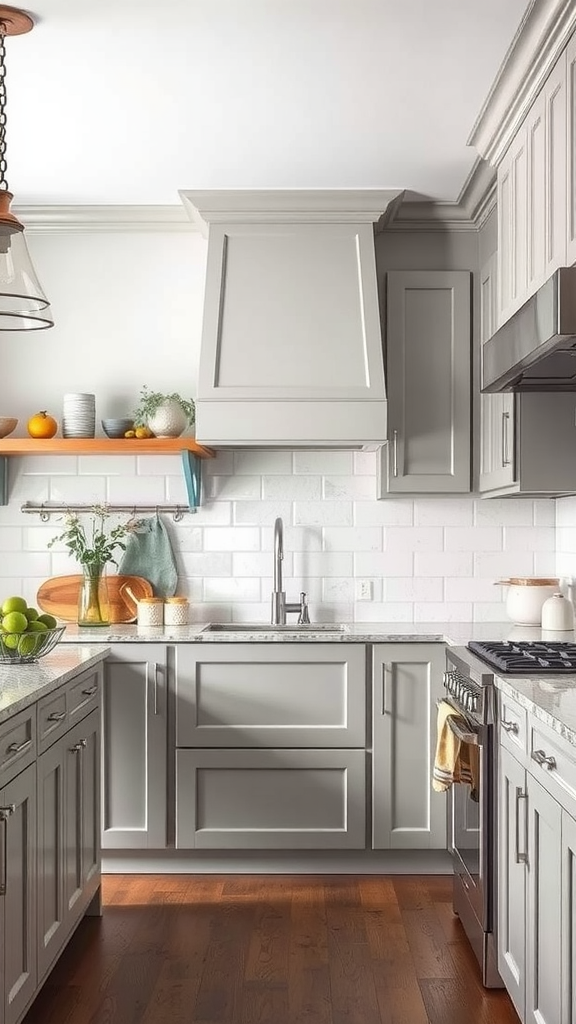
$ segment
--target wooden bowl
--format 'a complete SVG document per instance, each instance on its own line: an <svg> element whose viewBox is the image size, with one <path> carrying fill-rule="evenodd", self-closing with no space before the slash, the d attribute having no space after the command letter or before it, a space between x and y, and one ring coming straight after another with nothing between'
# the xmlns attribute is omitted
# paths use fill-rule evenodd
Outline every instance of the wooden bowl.
<svg viewBox="0 0 576 1024"><path fill-rule="evenodd" d="M11 417L0 417L0 438L4 438L13 432L16 427L18 423L18 419Z"/></svg>

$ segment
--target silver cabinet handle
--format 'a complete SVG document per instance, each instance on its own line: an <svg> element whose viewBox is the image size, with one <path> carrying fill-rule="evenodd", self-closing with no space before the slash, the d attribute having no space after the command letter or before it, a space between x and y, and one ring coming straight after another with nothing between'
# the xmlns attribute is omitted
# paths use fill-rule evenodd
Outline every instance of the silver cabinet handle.
<svg viewBox="0 0 576 1024"><path fill-rule="evenodd" d="M509 456L509 428L510 412L502 412L502 467L505 467L511 464L511 460Z"/></svg>
<svg viewBox="0 0 576 1024"><path fill-rule="evenodd" d="M66 717L66 711L62 712L54 712L48 715L48 721L52 721L56 722L64 720Z"/></svg>
<svg viewBox="0 0 576 1024"><path fill-rule="evenodd" d="M555 758L552 756L547 756L543 750L535 750L531 752L531 759L535 761L539 766L548 770L552 770L556 769L557 765Z"/></svg>
<svg viewBox="0 0 576 1024"><path fill-rule="evenodd" d="M32 739L28 739L19 744L13 743L8 746L7 751L14 754L20 753L32 746Z"/></svg>
<svg viewBox="0 0 576 1024"><path fill-rule="evenodd" d="M90 688L84 689L82 690L82 694L86 696L91 696L95 694L98 690L98 686L96 683L96 685Z"/></svg>
<svg viewBox="0 0 576 1024"><path fill-rule="evenodd" d="M87 746L87 739L82 739L70 748L70 752L75 753L79 752Z"/></svg>
<svg viewBox="0 0 576 1024"><path fill-rule="evenodd" d="M517 723L504 720L502 720L501 725L504 731L516 735L519 733L519 727Z"/></svg>
<svg viewBox="0 0 576 1024"><path fill-rule="evenodd" d="M15 804L11 804L0 808L0 822L3 834L0 849L0 896L5 895L7 890L7 819L14 813L16 808Z"/></svg>
<svg viewBox="0 0 576 1024"><path fill-rule="evenodd" d="M393 431L393 476L396 477L398 476L398 432L395 428Z"/></svg>
<svg viewBox="0 0 576 1024"><path fill-rule="evenodd" d="M527 864L528 860L526 836L527 827L527 815L525 820L524 835L524 840L525 850L520 852L520 800L527 800L527 793L523 792L522 787L516 787L516 803L515 826L515 862L518 864L522 863Z"/></svg>

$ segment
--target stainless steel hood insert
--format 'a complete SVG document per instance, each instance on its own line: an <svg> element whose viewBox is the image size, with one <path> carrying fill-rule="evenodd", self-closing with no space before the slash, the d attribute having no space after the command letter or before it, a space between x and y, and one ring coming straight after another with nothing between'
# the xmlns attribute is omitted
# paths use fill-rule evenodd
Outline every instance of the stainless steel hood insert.
<svg viewBox="0 0 576 1024"><path fill-rule="evenodd" d="M576 391L576 267L560 268L482 347L482 392L519 391Z"/></svg>

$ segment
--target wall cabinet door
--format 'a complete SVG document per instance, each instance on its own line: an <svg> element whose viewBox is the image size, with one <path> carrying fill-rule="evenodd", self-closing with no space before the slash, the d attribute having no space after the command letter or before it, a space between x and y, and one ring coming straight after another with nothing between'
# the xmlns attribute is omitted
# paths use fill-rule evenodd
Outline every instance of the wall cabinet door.
<svg viewBox="0 0 576 1024"><path fill-rule="evenodd" d="M176 846L180 849L365 849L365 750L308 749L244 750L197 750L180 748L176 753Z"/></svg>
<svg viewBox="0 0 576 1024"><path fill-rule="evenodd" d="M569 266L576 264L576 36L573 36L568 44L566 57L567 61L566 77L567 87L567 142L568 146L567 159L567 225L568 231L566 261Z"/></svg>
<svg viewBox="0 0 576 1024"><path fill-rule="evenodd" d="M431 782L436 742L437 700L442 694L442 682L445 665L445 647L441 644L378 644L373 647L373 796L373 849L447 849L447 812L445 795L433 792Z"/></svg>
<svg viewBox="0 0 576 1024"><path fill-rule="evenodd" d="M525 126L519 131L497 171L498 221L499 284L499 323L505 322L526 298L527 286L528 197L527 131Z"/></svg>
<svg viewBox="0 0 576 1024"><path fill-rule="evenodd" d="M529 1024L556 1024L561 1018L561 939L562 899L561 870L562 866L561 839L562 812L560 806L548 792L528 773L527 784L529 817L528 832L528 864L526 873L527 891L527 912L526 931L527 945L525 1021Z"/></svg>
<svg viewBox="0 0 576 1024"><path fill-rule="evenodd" d="M386 344L388 408L388 443L385 447L382 477L383 493L464 493L470 491L470 446L471 274L466 271L390 271L387 276L387 321Z"/></svg>
<svg viewBox="0 0 576 1024"><path fill-rule="evenodd" d="M100 838L101 816L100 810L101 742L100 711L94 711L67 733L62 742L65 746L64 841L64 911L66 915L68 929L74 924L98 887L100 871Z"/></svg>
<svg viewBox="0 0 576 1024"><path fill-rule="evenodd" d="M515 481L515 428L514 395L510 393L481 394L481 439L479 493L509 486ZM481 300L480 305L481 318L480 331L482 344L490 338L497 328L497 288L498 254L494 253L486 263L480 273Z"/></svg>
<svg viewBox="0 0 576 1024"><path fill-rule="evenodd" d="M562 1001L561 1024L576 1024L576 820L563 809L562 814L562 891L561 900L562 914L561 923L562 945Z"/></svg>
<svg viewBox="0 0 576 1024"><path fill-rule="evenodd" d="M5 856L0 867L0 885L4 891L0 893L0 1018L4 1024L16 1024L21 1018L36 989L37 977L36 932L36 765L31 765L0 790L0 840Z"/></svg>
<svg viewBox="0 0 576 1024"><path fill-rule="evenodd" d="M176 650L176 746L181 747L364 747L366 736L365 696L366 692L366 657L364 645L358 644L182 644Z"/></svg>
<svg viewBox="0 0 576 1024"><path fill-rule="evenodd" d="M105 662L103 731L102 830L102 848L109 849L165 848L167 840L167 686L168 672L167 649L165 645L145 644L113 645L111 656Z"/></svg>
<svg viewBox="0 0 576 1024"><path fill-rule="evenodd" d="M498 969L522 1022L525 1014L526 954L525 865L528 857L526 790L526 769L501 745L498 751L498 948Z"/></svg>

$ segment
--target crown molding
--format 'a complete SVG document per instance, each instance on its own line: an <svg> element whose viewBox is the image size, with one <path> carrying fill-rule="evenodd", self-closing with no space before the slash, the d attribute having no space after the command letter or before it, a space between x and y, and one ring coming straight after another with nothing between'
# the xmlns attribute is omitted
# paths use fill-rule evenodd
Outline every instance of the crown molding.
<svg viewBox="0 0 576 1024"><path fill-rule="evenodd" d="M401 201L404 191L399 189L309 189L231 190L220 189L216 190L180 190L180 197L189 216L205 235L210 223L235 223L249 221L253 223L293 223L304 219L307 223L345 222L377 222L390 219Z"/></svg>
<svg viewBox="0 0 576 1024"><path fill-rule="evenodd" d="M566 46L576 27L576 5L573 0L534 0L526 14L511 44L468 139L468 145L474 146L481 157L494 166L499 163L547 77Z"/></svg>
<svg viewBox="0 0 576 1024"><path fill-rule="evenodd" d="M180 204L174 205L56 205L33 205L16 207L18 215L21 219L27 231L74 231L85 232L116 231L120 232L141 231L176 231L193 232L197 229Z"/></svg>

